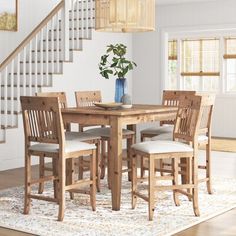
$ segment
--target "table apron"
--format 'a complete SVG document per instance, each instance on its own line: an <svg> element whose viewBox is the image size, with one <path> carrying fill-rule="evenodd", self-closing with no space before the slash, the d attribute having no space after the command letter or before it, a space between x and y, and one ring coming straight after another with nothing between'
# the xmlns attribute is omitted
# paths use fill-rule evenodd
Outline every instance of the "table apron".
<svg viewBox="0 0 236 236"><path fill-rule="evenodd" d="M168 112L170 113L165 113L143 114L132 116L119 117L121 118L122 125L129 125L142 123L153 122L159 121L166 120L170 119L171 120L176 118L176 112Z"/></svg>
<svg viewBox="0 0 236 236"><path fill-rule="evenodd" d="M110 124L110 120L109 116L103 115L80 114L70 113L62 113L64 123L77 123L85 125L97 124L102 125L106 125Z"/></svg>

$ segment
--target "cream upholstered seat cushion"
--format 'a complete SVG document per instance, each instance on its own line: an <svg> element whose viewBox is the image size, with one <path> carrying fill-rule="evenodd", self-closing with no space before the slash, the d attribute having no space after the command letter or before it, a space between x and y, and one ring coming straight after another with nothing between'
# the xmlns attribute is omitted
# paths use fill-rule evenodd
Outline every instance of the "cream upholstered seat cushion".
<svg viewBox="0 0 236 236"><path fill-rule="evenodd" d="M173 153L178 152L193 152L193 148L189 145L180 142L174 141L165 141L161 140L159 141L148 141L139 143L132 145L132 148L136 150L150 154Z"/></svg>
<svg viewBox="0 0 236 236"><path fill-rule="evenodd" d="M65 139L68 141L76 140L79 141L84 142L82 141L96 140L102 138L99 136L88 133L82 132L67 132L69 131L65 132Z"/></svg>
<svg viewBox="0 0 236 236"><path fill-rule="evenodd" d="M141 134L154 135L158 135L166 133L173 133L173 130L174 126L172 125L163 125L165 126L158 127L154 127L145 129L141 131Z"/></svg>
<svg viewBox="0 0 236 236"><path fill-rule="evenodd" d="M173 133L166 133L164 134L165 133L158 135L151 138L152 141L161 140L173 140ZM204 142L208 140L208 137L205 135L199 135L198 137L198 141L199 143Z"/></svg>
<svg viewBox="0 0 236 236"><path fill-rule="evenodd" d="M89 144L84 142L80 142L76 140L72 140L74 141L66 141L65 144L65 153L70 153L79 151L83 151L87 150L96 149L96 148L95 144ZM41 143L39 144L35 144L30 147L29 146L29 150L34 151L39 151L53 153L59 152L59 144L45 144Z"/></svg>
<svg viewBox="0 0 236 236"><path fill-rule="evenodd" d="M108 127L103 127L101 128L94 128L86 130L84 133L91 134L103 137L105 137L109 138L110 136L110 128ZM125 129L123 129L122 132L123 135L130 135L134 134L134 131L129 130Z"/></svg>

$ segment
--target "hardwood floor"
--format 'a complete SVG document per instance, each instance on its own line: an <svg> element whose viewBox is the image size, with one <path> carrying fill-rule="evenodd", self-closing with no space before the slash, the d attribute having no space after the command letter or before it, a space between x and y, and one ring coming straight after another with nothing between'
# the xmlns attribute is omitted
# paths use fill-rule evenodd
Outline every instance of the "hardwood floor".
<svg viewBox="0 0 236 236"><path fill-rule="evenodd" d="M202 235L211 236L236 236L236 226L235 222L236 216L236 208L232 210L209 220L199 224L177 234L175 236L204 236ZM213 152L212 159L213 159L212 168L213 176L216 175L224 177L229 177L236 178L236 153ZM0 172L0 190L12 187L23 185L24 179L24 171L22 167L18 169L10 170ZM0 227L0 236L27 236L32 235L24 233L3 228ZM37 166L33 167L32 172L35 176L38 174L38 170ZM203 151L200 151L200 162L203 156Z"/></svg>

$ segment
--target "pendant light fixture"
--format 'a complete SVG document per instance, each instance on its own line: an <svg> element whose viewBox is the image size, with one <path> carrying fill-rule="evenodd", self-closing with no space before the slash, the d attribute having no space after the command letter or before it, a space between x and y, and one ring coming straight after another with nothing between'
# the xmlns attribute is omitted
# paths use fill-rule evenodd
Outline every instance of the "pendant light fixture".
<svg viewBox="0 0 236 236"><path fill-rule="evenodd" d="M95 9L95 17L96 21L95 26L95 30L103 32L136 32L155 31L155 0L95 0L96 4Z"/></svg>

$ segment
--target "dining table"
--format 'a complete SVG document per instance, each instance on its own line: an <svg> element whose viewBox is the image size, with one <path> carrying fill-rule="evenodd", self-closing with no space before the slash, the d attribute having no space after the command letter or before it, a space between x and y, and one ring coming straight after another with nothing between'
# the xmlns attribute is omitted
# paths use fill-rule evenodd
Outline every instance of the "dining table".
<svg viewBox="0 0 236 236"><path fill-rule="evenodd" d="M110 156L109 156L111 163L110 167L111 180L112 210L120 210L121 202L121 194L122 172L122 128L126 127L129 129L136 131L136 125L142 123L153 122L171 119L175 118L177 110L177 108L169 106L160 105L134 104L131 108L124 109L124 108L109 109L105 109L101 107L94 106L84 107L72 107L62 109L62 115L64 123L77 123L83 125L90 125L95 124L99 125L110 126Z"/></svg>

